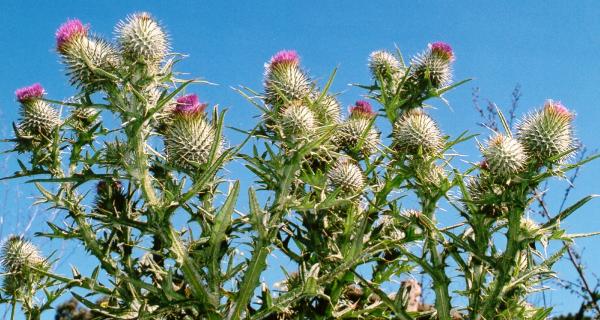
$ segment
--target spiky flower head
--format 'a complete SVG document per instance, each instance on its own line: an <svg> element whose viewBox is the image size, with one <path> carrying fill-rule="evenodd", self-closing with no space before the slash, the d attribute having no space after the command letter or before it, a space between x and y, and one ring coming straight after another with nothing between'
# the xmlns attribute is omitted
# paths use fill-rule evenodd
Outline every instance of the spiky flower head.
<svg viewBox="0 0 600 320"><path fill-rule="evenodd" d="M424 81L431 84L435 88L441 87L450 83L452 79L452 70L451 65L454 60L454 53L450 45L442 42L436 42L429 45L427 50L413 58L411 63L413 67L413 77L418 83Z"/></svg>
<svg viewBox="0 0 600 320"><path fill-rule="evenodd" d="M356 101L354 106L349 107L350 117L353 118L366 118L370 119L376 116L376 114L373 110L372 106L371 105L368 101L363 100L360 100Z"/></svg>
<svg viewBox="0 0 600 320"><path fill-rule="evenodd" d="M285 135L290 138L297 139L308 139L315 131L318 125L313 112L307 107L299 103L295 103L283 109L281 113L281 126Z"/></svg>
<svg viewBox="0 0 600 320"><path fill-rule="evenodd" d="M399 61L394 55L387 51L383 50L371 52L369 59L369 68L371 72L373 79L377 80L381 79L386 80L389 78L396 80L402 77L404 72Z"/></svg>
<svg viewBox="0 0 600 320"><path fill-rule="evenodd" d="M341 106L335 96L328 94L326 94L321 97L321 93L314 90L311 94L311 102L312 100L311 108L317 119L321 125L326 125L337 124L341 122Z"/></svg>
<svg viewBox="0 0 600 320"><path fill-rule="evenodd" d="M5 240L0 250L0 257L2 266L4 271L15 273L22 272L25 268L32 267L39 267L45 265L45 260L40 253L38 249L35 245L19 236L12 235L6 240Z"/></svg>
<svg viewBox="0 0 600 320"><path fill-rule="evenodd" d="M560 156L559 162L565 160L571 154L567 154L574 146L574 141L572 123L574 116L564 105L557 101L547 100L543 108L527 115L518 123L517 128L518 138L530 156L541 162L547 162Z"/></svg>
<svg viewBox="0 0 600 320"><path fill-rule="evenodd" d="M88 26L84 26L78 19L73 20L69 20L59 27L56 33L57 43L57 49L61 56L63 61L67 68L67 74L70 78L70 82L79 88L84 88L92 91L101 88L107 78L100 73L95 69L100 69L106 72L111 72L118 64L118 57L114 48L111 44L104 40L97 37L88 37Z"/></svg>
<svg viewBox="0 0 600 320"><path fill-rule="evenodd" d="M128 16L125 21L121 21L117 24L116 31L118 42L124 57L135 61L140 60L152 63L157 63L163 60L169 49L168 36L158 22L147 12L140 12Z"/></svg>
<svg viewBox="0 0 600 320"><path fill-rule="evenodd" d="M17 89L15 92L16 97L19 102L24 103L42 98L44 94L44 88L38 83L33 84L33 85Z"/></svg>
<svg viewBox="0 0 600 320"><path fill-rule="evenodd" d="M513 177L523 170L528 158L526 153L523 147L519 141L511 137L500 134L497 134L490 138L486 146L482 151L488 170L496 177L505 179Z"/></svg>
<svg viewBox="0 0 600 320"><path fill-rule="evenodd" d="M64 53L69 44L79 39L87 37L89 26L83 25L79 19L68 19L67 21L60 25L55 34L56 40L56 47L59 52Z"/></svg>
<svg viewBox="0 0 600 320"><path fill-rule="evenodd" d="M24 100L22 102L20 110L20 114L21 118L18 127L20 134L28 136L38 136L40 135L48 137L53 132L55 128L62 124L57 110L55 109L47 102L38 98L31 97Z"/></svg>
<svg viewBox="0 0 600 320"><path fill-rule="evenodd" d="M377 149L379 142L379 133L375 128L371 117L367 117L365 113L357 112L358 113L351 117L341 124L334 138L335 144L342 149L349 151L359 149L357 150L367 156L373 154ZM357 114L361 114L361 116L356 116Z"/></svg>
<svg viewBox="0 0 600 320"><path fill-rule="evenodd" d="M328 173L328 178L330 186L334 188L339 189L346 195L355 195L363 191L366 183L364 175L360 167L347 158L343 158L337 160Z"/></svg>
<svg viewBox="0 0 600 320"><path fill-rule="evenodd" d="M300 67L298 54L294 51L289 50L285 50L277 53L270 59L269 63L265 64L265 77L264 81L265 95L265 103L277 109L283 105L292 102L305 100L311 93L311 84L309 78Z"/></svg>
<svg viewBox="0 0 600 320"><path fill-rule="evenodd" d="M173 118L168 124L164 134L165 148L168 161L177 168L186 171L194 171L197 165L202 165L208 162L210 153L214 143L218 142L215 131L211 123L208 122L203 111L207 105L198 102L195 95L180 97L177 102L177 106L173 109L172 114ZM220 155L222 147L220 144L216 148L216 156Z"/></svg>
<svg viewBox="0 0 600 320"><path fill-rule="evenodd" d="M404 113L402 116L397 119L394 125L392 136L394 149L403 154L416 155L420 152L424 155L434 155L442 150L444 143L441 131L435 121L421 109L414 109Z"/></svg>

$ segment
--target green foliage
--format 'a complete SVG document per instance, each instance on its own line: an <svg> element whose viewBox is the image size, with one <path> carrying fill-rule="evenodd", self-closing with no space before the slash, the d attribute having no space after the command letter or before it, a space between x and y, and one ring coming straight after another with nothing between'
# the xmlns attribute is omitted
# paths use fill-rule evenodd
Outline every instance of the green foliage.
<svg viewBox="0 0 600 320"><path fill-rule="evenodd" d="M443 99L443 94L467 81L451 84L451 65L455 55L447 45L436 43L405 66L403 58L384 51L371 54L372 85L363 85L367 96L382 109L377 112L365 101L358 101L344 120L334 94L328 93L335 71L322 89L303 69L295 52L281 52L266 65L264 96L247 88L237 90L263 113L259 123L247 135L256 142L249 153L241 153L242 145L226 149L223 140L224 112L214 107L210 116L195 95L181 95L191 84L203 81L179 79L174 69L180 56L168 52L169 44L162 28L148 13L137 13L117 26L117 46L80 32L59 49L78 94L64 103L38 96L21 104L23 118L15 126L14 151L29 156L28 161L18 160L20 168L12 177L35 183L40 195L39 204L64 211L65 225L48 224L48 231L36 236L79 242L99 264L90 275L82 275L74 266L71 276L57 274L27 241L27 250L4 250L4 276L2 302L12 305L13 315L18 304L30 319L38 319L61 295L70 293L85 309L71 301L58 307L57 319L519 319L545 319L552 310L528 305L527 296L542 289L541 282L556 276L551 269L576 236L567 234L560 223L595 196L586 197L540 225L527 217L541 183L577 168L595 157L571 164L564 161L573 151L569 110L547 107L522 121L515 139L501 112L506 133L493 132L489 144L481 147L485 162L464 167L451 150L473 136L447 137L426 111L428 99ZM222 167L237 157L256 175L256 185L248 190L249 212L237 211L240 182L228 180ZM261 282L273 253L290 259L277 292ZM461 216L457 223L446 227L438 221L441 200L450 203ZM414 278L420 273L431 282L435 298L433 306L420 300L423 288ZM52 108L59 104L73 109L67 120L62 122ZM100 120L100 114L111 114L119 121L112 129ZM565 242L564 247L546 256L549 241ZM376 121L389 121L392 132L380 133ZM14 290L17 282L28 290ZM411 194L417 201L405 200Z"/></svg>

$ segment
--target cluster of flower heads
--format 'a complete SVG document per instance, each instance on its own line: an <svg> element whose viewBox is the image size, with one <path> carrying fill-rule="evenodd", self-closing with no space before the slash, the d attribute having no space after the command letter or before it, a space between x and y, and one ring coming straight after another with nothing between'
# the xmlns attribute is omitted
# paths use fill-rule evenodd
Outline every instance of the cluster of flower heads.
<svg viewBox="0 0 600 320"><path fill-rule="evenodd" d="M117 46L97 36L89 34L90 25L84 25L79 19L70 19L61 25L56 32L56 47L65 65L72 84L89 91L95 91L103 89L111 78L110 74L115 72L126 63L140 62L155 71L167 54L169 49L168 38L165 32L158 22L148 13L143 12L131 15L126 20L119 23L116 28Z"/></svg>

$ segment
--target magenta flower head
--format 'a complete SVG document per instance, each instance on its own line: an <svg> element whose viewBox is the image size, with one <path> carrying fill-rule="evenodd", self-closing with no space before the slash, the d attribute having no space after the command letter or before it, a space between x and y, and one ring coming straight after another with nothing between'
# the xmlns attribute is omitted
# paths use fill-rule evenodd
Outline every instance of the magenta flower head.
<svg viewBox="0 0 600 320"><path fill-rule="evenodd" d="M550 112L564 118L571 119L574 117L573 113L559 101L555 101L553 100L549 99L545 102L544 106L544 110L548 112Z"/></svg>
<svg viewBox="0 0 600 320"><path fill-rule="evenodd" d="M444 42L435 42L430 44L429 43L429 48L432 54L441 57L445 59L445 60L452 61L454 60L454 54L451 46L448 44Z"/></svg>
<svg viewBox="0 0 600 320"><path fill-rule="evenodd" d="M176 106L174 112L178 114L185 115L196 115L202 113L206 109L207 105L206 103L200 103L197 94L189 94L179 97L176 101Z"/></svg>
<svg viewBox="0 0 600 320"><path fill-rule="evenodd" d="M42 97L44 93L44 88L38 83L33 84L33 85L17 89L15 92L16 97L18 101L22 103L36 99L38 99Z"/></svg>
<svg viewBox="0 0 600 320"><path fill-rule="evenodd" d="M57 49L61 52L63 52L66 44L70 42L74 39L87 36L88 31L89 27L82 24L80 20L76 19L69 19L59 27L55 33Z"/></svg>
<svg viewBox="0 0 600 320"><path fill-rule="evenodd" d="M375 116L375 113L370 103L364 100L359 100L355 102L355 105L350 107L349 110L352 118L353 117L360 117L371 118Z"/></svg>
<svg viewBox="0 0 600 320"><path fill-rule="evenodd" d="M272 56L268 64L268 68L272 68L276 67L280 65L298 65L299 63L299 56L295 50L283 50L276 53L276 54Z"/></svg>

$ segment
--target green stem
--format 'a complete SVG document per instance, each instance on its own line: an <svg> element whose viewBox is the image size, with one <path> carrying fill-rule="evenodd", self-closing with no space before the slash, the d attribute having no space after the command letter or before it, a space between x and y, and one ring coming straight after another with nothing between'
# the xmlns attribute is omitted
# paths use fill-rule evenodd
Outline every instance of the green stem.
<svg viewBox="0 0 600 320"><path fill-rule="evenodd" d="M507 242L505 251L503 254L498 267L498 274L493 288L486 303L483 308L479 318L492 319L496 312L497 303L502 299L502 291L504 287L509 281L515 265L515 258L518 251L518 235L520 228L520 221L522 210L512 210L509 214L509 219L507 235Z"/></svg>

